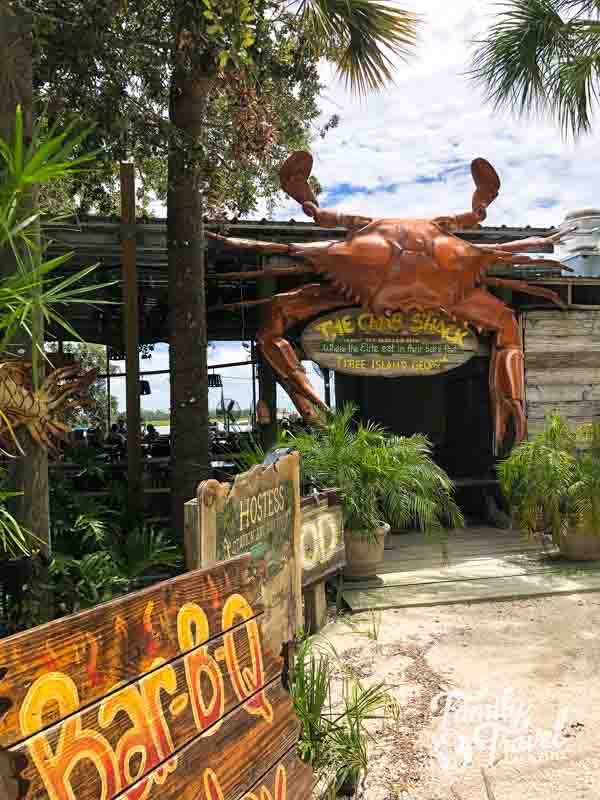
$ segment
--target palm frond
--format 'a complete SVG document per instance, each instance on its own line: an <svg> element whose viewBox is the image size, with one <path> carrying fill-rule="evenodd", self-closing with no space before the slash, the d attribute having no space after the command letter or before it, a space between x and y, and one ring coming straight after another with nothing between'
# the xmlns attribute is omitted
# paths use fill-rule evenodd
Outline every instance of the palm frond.
<svg viewBox="0 0 600 800"><path fill-rule="evenodd" d="M487 98L497 107L508 107L520 114L538 113L547 115L556 120L565 132L570 131L574 136L590 131L594 107L598 99L600 56L600 6L592 0L511 0L500 5L497 20L490 28L484 38L477 41L470 72L472 79L485 90Z"/></svg>
<svg viewBox="0 0 600 800"><path fill-rule="evenodd" d="M406 60L413 54L417 38L419 18L413 13L381 0L301 0L299 10L309 41L321 53L326 53L337 66L340 75L352 89L360 94L379 90L392 79L394 56Z"/></svg>
<svg viewBox="0 0 600 800"><path fill-rule="evenodd" d="M441 531L445 525L460 526L463 522L462 516L453 498L453 484L444 471L433 461L431 446L427 438L421 435L403 437L390 435L380 426L371 422L354 424L356 408L350 404L332 415L326 427L310 433L303 432L292 437L292 443L300 452L302 477L314 479L323 486L337 486L342 493L345 527L352 531L373 531L384 520L396 529L403 529L414 524L428 532Z"/></svg>

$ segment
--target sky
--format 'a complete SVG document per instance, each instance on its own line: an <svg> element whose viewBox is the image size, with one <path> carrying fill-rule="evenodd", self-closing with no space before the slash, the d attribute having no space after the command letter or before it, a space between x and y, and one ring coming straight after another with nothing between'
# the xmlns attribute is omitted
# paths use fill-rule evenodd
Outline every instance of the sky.
<svg viewBox="0 0 600 800"><path fill-rule="evenodd" d="M538 118L519 120L506 111L496 112L466 77L471 51L470 42L486 30L497 6L485 0L405 0L406 7L421 14L422 21L420 41L414 59L398 65L393 86L363 101L351 96L327 65L321 70L326 88L322 97L323 122L334 113L340 115L340 126L314 142L315 173L325 190L319 199L321 206L367 215L390 216L431 216L469 211L473 187L469 165L475 157L484 157L494 165L502 181L500 195L488 210L486 225L550 226L559 224L570 209L600 206L600 164L597 134L575 142L564 139L554 123ZM225 394L248 406L252 392L249 366L222 371ZM152 394L142 398L143 408L169 408L168 376L150 377ZM240 343L217 343L209 357L209 363L243 360L247 356ZM300 208L292 199L276 209L276 219L305 219ZM148 369L165 369L169 361L166 346L159 346L152 359L141 364ZM210 406L220 398L220 390L211 389ZM290 407L282 391L277 404ZM124 380L122 388L116 393L124 406ZM266 213L262 207L256 216L263 217Z"/></svg>

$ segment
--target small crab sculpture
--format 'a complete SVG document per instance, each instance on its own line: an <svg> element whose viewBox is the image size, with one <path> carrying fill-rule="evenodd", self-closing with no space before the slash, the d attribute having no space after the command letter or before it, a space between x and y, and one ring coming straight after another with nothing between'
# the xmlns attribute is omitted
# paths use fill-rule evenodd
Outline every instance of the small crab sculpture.
<svg viewBox="0 0 600 800"><path fill-rule="evenodd" d="M60 420L60 415L69 408L82 407L90 403L83 396L97 376L98 371L94 369L82 374L80 366L75 364L55 370L47 376L38 390L33 390L31 367L30 363L19 361L0 362L0 444L6 451L15 450L16 441L10 433L22 426L26 427L34 441L40 446L50 451L56 451L56 440L64 439L70 428Z"/></svg>
<svg viewBox="0 0 600 800"><path fill-rule="evenodd" d="M319 425L327 408L310 383L298 357L285 335L287 330L322 313L355 304L377 315L429 310L439 312L464 325L492 335L492 351L489 376L489 385L497 448L505 440L509 418L513 418L515 443L527 436L527 423L523 408L524 384L523 346L515 313L507 304L491 293L487 287L505 287L545 298L561 306L563 302L555 292L517 280L488 276L492 265L555 265L559 262L522 255L519 251L536 250L556 243L571 230L543 238L530 238L492 246L470 243L456 236L454 231L477 228L486 217L486 210L499 193L500 181L494 167L480 157L470 164L475 187L471 212L428 219L374 218L347 214L320 208L308 180L312 169L312 155L296 151L286 161L280 169L281 186L321 228L346 227L346 238L312 243L287 244L230 238L211 233L207 235L229 246L267 253L278 253L306 259L313 271L329 278L326 284L311 283L291 292L277 294L268 300L267 314L257 336L258 346L306 422Z"/></svg>

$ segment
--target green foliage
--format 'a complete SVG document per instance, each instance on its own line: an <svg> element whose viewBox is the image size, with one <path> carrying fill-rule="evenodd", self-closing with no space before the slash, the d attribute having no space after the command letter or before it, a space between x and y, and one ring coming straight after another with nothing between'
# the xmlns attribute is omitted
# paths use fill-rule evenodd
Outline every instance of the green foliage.
<svg viewBox="0 0 600 800"><path fill-rule="evenodd" d="M548 417L543 430L531 440L518 445L505 460L497 466L501 488L510 505L514 523L530 536L549 534L558 545L559 537L575 527L600 535L600 425L594 423L574 431L557 413Z"/></svg>
<svg viewBox="0 0 600 800"><path fill-rule="evenodd" d="M568 497L568 504L576 518L578 530L600 536L600 423L591 423L584 429L579 428L576 432L579 443L587 445L587 449L579 454L576 463L575 479L569 488Z"/></svg>
<svg viewBox="0 0 600 800"><path fill-rule="evenodd" d="M575 459L570 447L568 427L558 415L551 415L543 431L532 440L520 443L497 468L501 488L510 505L514 523L531 536L541 533L551 533L557 542L563 525L564 501L575 474Z"/></svg>
<svg viewBox="0 0 600 800"><path fill-rule="evenodd" d="M596 0L508 0L485 37L478 41L472 68L473 79L485 89L488 97L496 107L508 106L520 113L538 112L547 114L556 120L563 130L577 135L591 131L593 109L598 97L600 66L600 7Z"/></svg>
<svg viewBox="0 0 600 800"><path fill-rule="evenodd" d="M181 553L167 532L129 518L117 483L112 487L110 496L102 499L86 497L76 492L76 481L82 477L98 479L106 485L106 476L101 467L82 459L80 472L73 478L54 482L50 492L52 532L54 548L50 571L52 593L58 598L57 605L61 613L70 613L106 600L139 587L154 572L172 574L178 571L182 563Z"/></svg>
<svg viewBox="0 0 600 800"><path fill-rule="evenodd" d="M234 462L239 469L243 472L248 470L255 466L262 464L267 454L260 443L255 437L251 435L245 441L245 446L234 458Z"/></svg>
<svg viewBox="0 0 600 800"><path fill-rule="evenodd" d="M140 213L150 213L150 203L155 196L164 201L167 194L167 155L175 146L185 153L186 165L201 164L200 176L207 214L241 214L254 210L261 196L273 200L278 194L277 166L290 150L306 146L317 128L319 85L318 60L303 45L303 31L296 17L275 3L262 0L242 0L236 3L208 2L182 2L175 5L168 0L157 0L150 5L139 0L98 4L87 0L24 0L23 5L35 11L36 45L34 72L37 95L46 125L58 114L68 113L97 125L90 142L102 149L93 179L72 178L68 193L79 198L79 210L112 214L118 210L119 188L118 162L133 159L138 173L138 207ZM202 101L205 127L200 141L188 139L169 117L170 94L176 67L199 75L206 93Z"/></svg>
<svg viewBox="0 0 600 800"><path fill-rule="evenodd" d="M0 561L17 557L30 555L33 541L32 535L27 532L11 514L6 506L6 501L17 494L16 493L4 491L0 491Z"/></svg>
<svg viewBox="0 0 600 800"><path fill-rule="evenodd" d="M78 196L81 212L93 209L109 215L118 209L118 162L133 159L139 174L138 205L141 213L149 213L153 195L164 201L167 191L167 153L175 147L185 153L187 165L199 164L207 215L239 215L254 211L261 196L271 203L278 199L277 167L290 150L307 147L311 139L338 124L337 116L318 127L320 86L318 63L323 57L335 62L352 87L362 91L379 87L391 78L393 55L407 56L413 49L417 21L413 15L381 0L304 0L297 4L274 0L209 0L177 2L162 0L96 3L89 0L21 0L20 6L33 12L35 31L34 77L37 96L46 125L58 114L73 113L78 119L98 124L91 138L94 145L103 148L93 180L74 177L58 199L63 204L66 195ZM200 140L188 140L169 116L171 86L185 73L202 81L204 130Z"/></svg>
<svg viewBox="0 0 600 800"><path fill-rule="evenodd" d="M316 43L316 51L326 49L337 66L339 72L351 89L361 94L380 89L392 79L394 56L407 60L413 53L418 26L418 18L412 13L380 0L300 0L300 14L305 25L309 41Z"/></svg>
<svg viewBox="0 0 600 800"><path fill-rule="evenodd" d="M302 732L298 747L299 757L311 765L317 774L334 775L337 788L348 782L356 784L367 775L368 765L367 732L364 724L368 718L387 709L390 705L391 699L383 683L366 687L346 669L332 646L324 646L314 639L305 639L298 644L290 689L295 712L302 724ZM328 710L332 678L341 670L343 677L343 707L339 713L331 714Z"/></svg>
<svg viewBox="0 0 600 800"><path fill-rule="evenodd" d="M181 564L181 557L176 547L169 539L165 531L156 530L150 526L141 526L119 537L111 551L119 574L131 582L149 574L152 569L165 569L170 570L177 569Z"/></svg>
<svg viewBox="0 0 600 800"><path fill-rule="evenodd" d="M388 435L383 428L373 423L353 425L353 419L356 409L350 405L332 415L325 428L289 436L288 442L297 448L301 455L301 470L303 479L314 478L321 486L339 488L342 492L345 527L349 530L367 534L379 526L382 521L387 522L395 529L402 529L415 524L425 531L440 532L445 524L458 527L463 524L462 516L453 498L453 485L447 474L432 460L431 447L426 437L419 435L408 437Z"/></svg>
<svg viewBox="0 0 600 800"><path fill-rule="evenodd" d="M45 259L46 246L39 241L39 212L32 210L31 194L35 187L45 185L80 172L93 156L87 154L74 158L71 153L86 140L89 132L75 133L71 126L58 135L54 129L44 138L36 127L30 142L26 140L21 109L17 108L15 114L14 140L10 143L0 138L0 257L8 251L17 270L3 278L0 287L0 352L5 352L8 345L20 331L35 343L32 352L34 385L38 385L40 360L44 357L39 331L39 320L64 330L74 338L79 338L59 311L63 305L77 303L102 303L96 292L110 284L81 285L96 267L90 267L65 277L56 277L55 272L73 256L71 252L52 259Z"/></svg>
<svg viewBox="0 0 600 800"><path fill-rule="evenodd" d="M129 581L119 573L111 553L107 551L100 551L86 554L80 560L59 553L55 554L50 564L49 570L54 601L61 614L73 613L109 600L129 589Z"/></svg>

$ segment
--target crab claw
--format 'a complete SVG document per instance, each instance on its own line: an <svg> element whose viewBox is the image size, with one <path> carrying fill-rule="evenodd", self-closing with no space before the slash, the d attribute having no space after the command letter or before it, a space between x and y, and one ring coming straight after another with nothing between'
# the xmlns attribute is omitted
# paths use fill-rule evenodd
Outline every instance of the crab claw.
<svg viewBox="0 0 600 800"><path fill-rule="evenodd" d="M471 173L476 186L472 201L472 208L474 212L483 214L483 218L485 218L485 210L495 199L498 195L501 183L499 178L495 170L489 162L482 158L476 158L471 165Z"/></svg>
<svg viewBox="0 0 600 800"><path fill-rule="evenodd" d="M306 203L311 203L318 206L318 201L308 181L313 165L313 158L311 154L305 151L294 151L286 160L282 165L280 169L280 182L282 189L302 206Z"/></svg>

